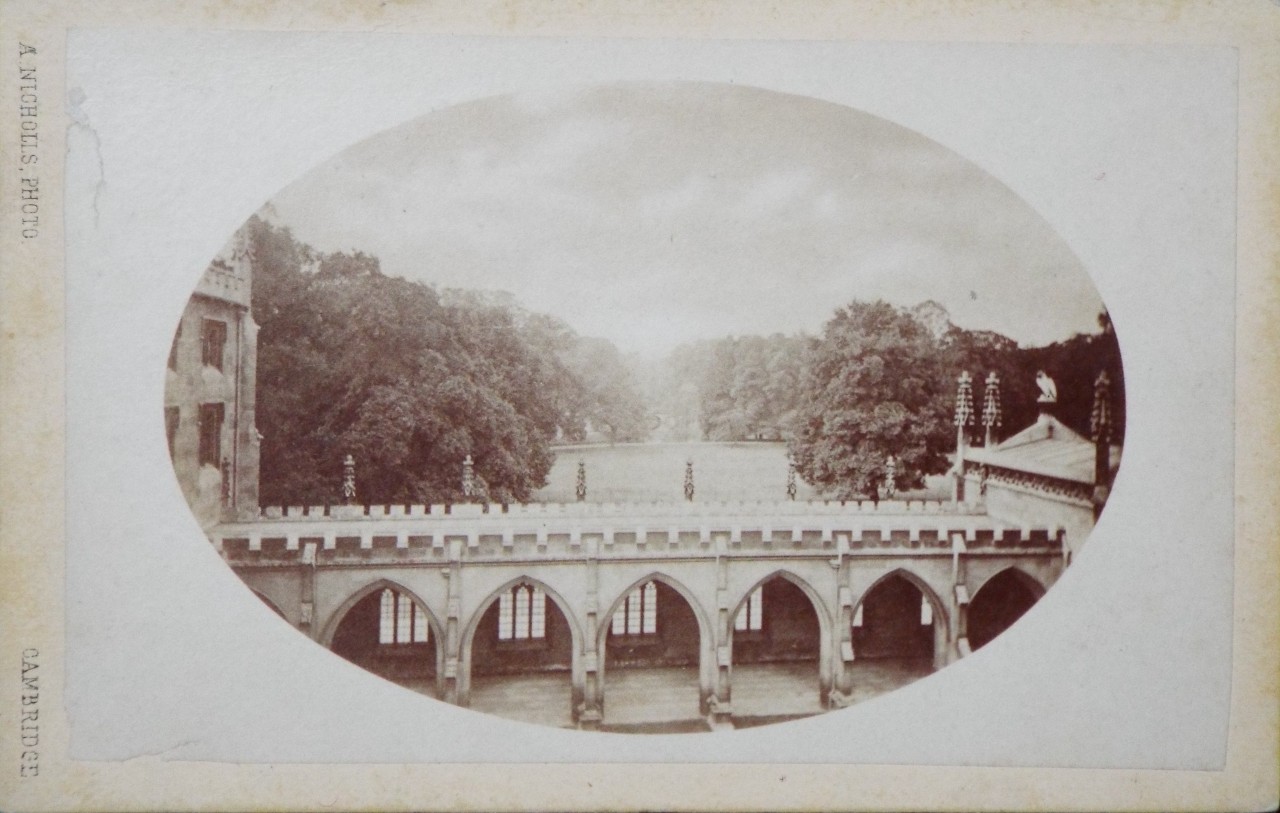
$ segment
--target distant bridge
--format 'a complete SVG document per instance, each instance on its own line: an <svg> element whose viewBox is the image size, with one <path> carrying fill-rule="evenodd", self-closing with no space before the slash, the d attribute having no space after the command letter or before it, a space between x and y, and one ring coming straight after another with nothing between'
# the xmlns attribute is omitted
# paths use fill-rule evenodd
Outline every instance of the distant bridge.
<svg viewBox="0 0 1280 813"><path fill-rule="evenodd" d="M836 502L354 506L266 508L255 521L216 524L207 533L237 575L292 625L334 651L372 652L376 646L348 644L353 617L374 618L362 628L373 632L381 612L383 645L401 633L386 624L427 624L402 650L427 653L419 671L429 693L464 707L472 703L473 672L482 658L489 672L501 675L506 665L567 669L571 681L565 718L586 729L611 722L604 673L636 663L673 663L686 643L688 667L697 673L697 712L714 725L731 725L736 636L741 656L767 660L808 652L815 656L814 708L841 707L855 697L854 666L863 656L904 651L890 640L893 635L920 636L933 669L943 666L970 651L970 609L990 594L983 624L998 624L1012 589L1027 607L1055 582L1067 564L1067 530L1060 526L1010 524L987 515L982 505L942 502ZM918 591L919 626L895 631L879 621L893 600L889 582L898 593ZM794 618L816 618L815 641L786 637ZM671 623L663 649L644 640L652 619L640 612L656 614L656 627ZM548 621L519 638L538 602L545 602ZM370 668L392 677L408 673L385 658ZM538 632L550 640L545 651L533 652ZM676 608L690 620L681 628Z"/></svg>

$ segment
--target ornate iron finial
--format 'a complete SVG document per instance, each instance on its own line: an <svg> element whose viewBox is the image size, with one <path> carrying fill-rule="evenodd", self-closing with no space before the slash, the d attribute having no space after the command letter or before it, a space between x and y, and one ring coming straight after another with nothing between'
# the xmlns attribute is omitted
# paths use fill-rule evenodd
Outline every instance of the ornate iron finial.
<svg viewBox="0 0 1280 813"><path fill-rule="evenodd" d="M577 468L575 492L577 501L581 502L585 501L587 493L585 463L580 459L577 464Z"/></svg>
<svg viewBox="0 0 1280 813"><path fill-rule="evenodd" d="M794 501L797 493L796 470L795 458L788 452L788 465L786 487L786 493L789 500Z"/></svg>
<svg viewBox="0 0 1280 813"><path fill-rule="evenodd" d="M886 460L885 493L886 499L893 499L896 495L896 460L891 453Z"/></svg>
<svg viewBox="0 0 1280 813"><path fill-rule="evenodd" d="M999 376L994 372L990 372L986 380L984 403L981 419L985 432L985 446L991 446L994 433L1002 424L1002 414L999 385Z"/></svg>
<svg viewBox="0 0 1280 813"><path fill-rule="evenodd" d="M1110 392L1110 382L1108 374L1104 371L1099 374L1095 382L1094 399L1090 422L1093 440L1097 443L1109 443L1112 438L1113 419Z"/></svg>
<svg viewBox="0 0 1280 813"><path fill-rule="evenodd" d="M686 501L693 501L695 489L694 484L693 463L691 459L686 462L684 478L684 484L683 488Z"/></svg>
<svg viewBox="0 0 1280 813"><path fill-rule="evenodd" d="M974 422L974 409L972 387L972 380L968 371L964 371L959 375L954 424L958 427L972 426Z"/></svg>
<svg viewBox="0 0 1280 813"><path fill-rule="evenodd" d="M355 503L356 499L355 462L353 455L346 454L343 464L343 475L342 492L343 498L348 504Z"/></svg>
<svg viewBox="0 0 1280 813"><path fill-rule="evenodd" d="M462 487L463 495L468 499L472 498L475 494L475 479L474 464L472 456L468 453L463 462Z"/></svg>

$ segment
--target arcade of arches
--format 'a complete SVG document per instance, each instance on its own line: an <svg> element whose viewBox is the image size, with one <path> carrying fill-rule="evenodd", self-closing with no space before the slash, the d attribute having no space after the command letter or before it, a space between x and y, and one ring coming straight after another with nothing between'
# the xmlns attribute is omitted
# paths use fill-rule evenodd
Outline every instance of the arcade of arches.
<svg viewBox="0 0 1280 813"><path fill-rule="evenodd" d="M672 582L655 576L619 595L599 627L599 703L603 730L638 732L707 731L708 704L701 677L707 658L701 613ZM481 609L469 642L470 708L514 719L561 727L575 726L583 692L575 686L575 633L563 607L534 580L520 579L494 594ZM752 588L728 616L730 691L722 699L731 702L735 728L818 714L831 706L830 682L824 678L824 612L798 580L779 573ZM904 571L894 571L876 581L845 616L849 653L847 705L895 689L931 672L941 664L936 656L947 640L946 610L934 593ZM433 617L413 594L388 582L359 595L340 616L329 646L335 653L373 673L431 697L443 697L441 632ZM1043 592L1032 578L1011 567L988 579L974 596L967 614L968 633L975 649L986 644L1025 613Z"/></svg>

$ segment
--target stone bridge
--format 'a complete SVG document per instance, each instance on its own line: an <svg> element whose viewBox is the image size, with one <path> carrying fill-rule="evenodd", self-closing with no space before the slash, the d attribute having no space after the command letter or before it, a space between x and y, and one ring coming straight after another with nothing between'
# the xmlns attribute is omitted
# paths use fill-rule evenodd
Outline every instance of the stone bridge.
<svg viewBox="0 0 1280 813"><path fill-rule="evenodd" d="M922 646L934 670L970 652L969 607L981 601L988 584L1015 582L1034 600L1054 583L1066 565L1067 533L1063 526L1014 525L988 516L981 505L950 502L848 502L396 506L268 507L256 521L216 524L207 533L226 561L253 591L293 626L334 651L345 617L384 594L414 606L399 622L428 625L413 640L427 640L429 692L453 704L471 705L476 653L492 650L493 623L525 623L527 618L510 609L512 592L526 587L546 605L548 629L564 638L562 664L572 680L565 717L585 729L607 722L606 665L619 662L610 622L643 585L688 607L689 669L697 668L697 712L714 725L732 725L735 634L745 642L749 626L738 617L761 585L775 584L806 600L816 618L814 706L826 708L845 706L854 695L853 666L872 646L858 638L864 601L889 579L919 591ZM499 604L515 621L493 622ZM763 615L782 610L782 604L765 600Z"/></svg>

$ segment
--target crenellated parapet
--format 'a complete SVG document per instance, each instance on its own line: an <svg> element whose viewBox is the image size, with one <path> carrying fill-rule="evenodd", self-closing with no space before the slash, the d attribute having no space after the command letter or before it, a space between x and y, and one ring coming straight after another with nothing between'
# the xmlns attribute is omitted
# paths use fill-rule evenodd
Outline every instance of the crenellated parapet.
<svg viewBox="0 0 1280 813"><path fill-rule="evenodd" d="M268 520L310 518L340 519L422 517L484 518L497 516L516 517L678 517L732 515L751 517L839 516L848 514L903 515L971 515L983 513L983 509L977 505L938 500L886 501L858 500L832 501L774 501L611 503L554 503L500 504L496 503L270 506L260 509L261 519Z"/></svg>
<svg viewBox="0 0 1280 813"><path fill-rule="evenodd" d="M316 565L379 563L443 563L460 558L472 561L574 561L590 559L691 559L739 556L788 557L901 554L948 555L957 534L970 549L1028 550L1042 554L1062 547L1064 532L1060 526L1008 524L971 510L941 510L943 503L900 504L897 511L891 503L786 503L771 511L760 504L706 504L696 511L686 504L654 504L647 513L635 506L511 506L423 506L393 511L388 507L332 507L327 511L285 511L250 522L225 523L210 530L210 538L230 562L248 564L297 563L308 547Z"/></svg>

